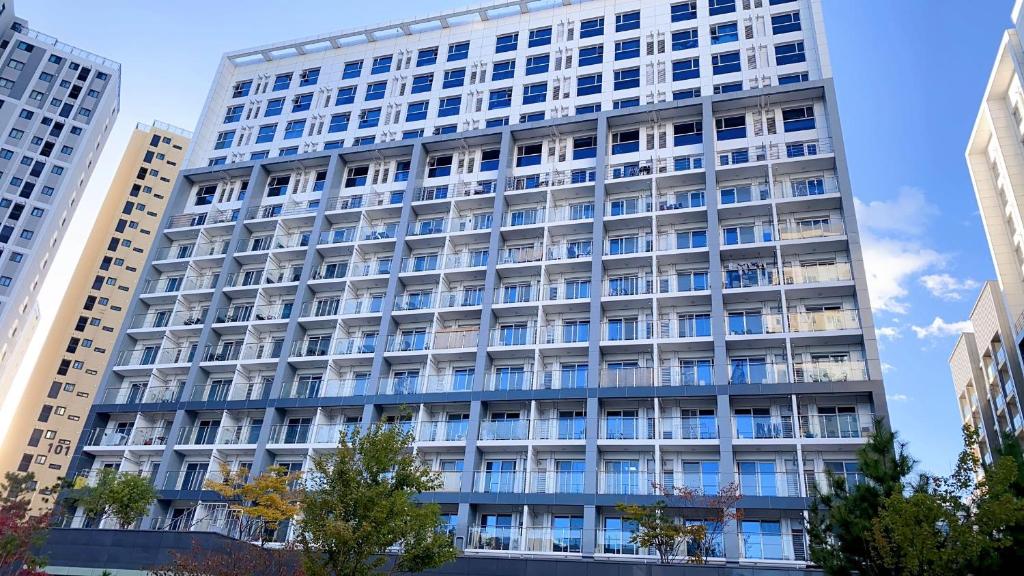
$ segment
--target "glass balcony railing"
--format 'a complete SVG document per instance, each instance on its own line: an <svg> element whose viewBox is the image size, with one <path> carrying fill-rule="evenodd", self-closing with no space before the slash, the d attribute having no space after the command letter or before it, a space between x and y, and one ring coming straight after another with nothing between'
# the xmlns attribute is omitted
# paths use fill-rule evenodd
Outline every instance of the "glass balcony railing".
<svg viewBox="0 0 1024 576"><path fill-rule="evenodd" d="M815 332L822 331L855 330L860 329L860 322L859 311L855 309L833 309L825 310L794 312L789 312L789 329L793 332Z"/></svg>
<svg viewBox="0 0 1024 576"><path fill-rule="evenodd" d="M769 439L790 439L795 437L792 416L746 415L735 415L733 419L734 431L734 439L754 439L758 440Z"/></svg>
<svg viewBox="0 0 1024 576"><path fill-rule="evenodd" d="M865 362L856 360L814 360L810 361L794 363L795 382L830 382L863 381L868 379L868 372Z"/></svg>
<svg viewBox="0 0 1024 576"><path fill-rule="evenodd" d="M783 272L786 285L799 284L805 284L848 281L852 281L852 270L849 262L824 262L820 263L805 263L785 266Z"/></svg>
<svg viewBox="0 0 1024 576"><path fill-rule="evenodd" d="M799 416L800 424L800 433L803 438L832 439L848 439L867 438L874 430L874 418L873 414L848 413L835 414L803 415Z"/></svg>

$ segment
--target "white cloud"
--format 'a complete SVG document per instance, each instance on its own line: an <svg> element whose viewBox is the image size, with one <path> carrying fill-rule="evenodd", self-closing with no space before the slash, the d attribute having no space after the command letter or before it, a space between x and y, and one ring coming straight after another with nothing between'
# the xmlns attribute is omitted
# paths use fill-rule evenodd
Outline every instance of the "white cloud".
<svg viewBox="0 0 1024 576"><path fill-rule="evenodd" d="M887 399L894 402L905 402L910 399L907 395L903 394L895 393L897 394L892 394L886 395Z"/></svg>
<svg viewBox="0 0 1024 576"><path fill-rule="evenodd" d="M973 332L973 326L969 320L954 322L947 322L940 317L936 316L932 323L924 327L914 325L910 326L920 340L931 337L941 337L956 336L963 332Z"/></svg>
<svg viewBox="0 0 1024 576"><path fill-rule="evenodd" d="M965 293L978 289L981 284L973 279L967 278L961 280L945 273L931 274L920 277L921 284L934 296L940 299L948 301L957 301L961 299Z"/></svg>
<svg viewBox="0 0 1024 576"><path fill-rule="evenodd" d="M886 326L882 327L878 327L876 330L877 337L891 340L895 340L901 338L902 334L899 327L893 326Z"/></svg>
<svg viewBox="0 0 1024 576"><path fill-rule="evenodd" d="M938 207L928 201L923 191L912 187L903 187L898 192L896 198L890 201L876 200L865 203L855 198L855 207L860 225L865 228L880 232L891 232L906 236L918 236L924 233L931 218L939 213Z"/></svg>
<svg viewBox="0 0 1024 576"><path fill-rule="evenodd" d="M882 362L881 367L883 374L888 373L896 369L894 366L888 363Z"/></svg>
<svg viewBox="0 0 1024 576"><path fill-rule="evenodd" d="M920 189L905 187L899 190L896 197L891 200L877 200L866 203L854 198L861 234L866 272L873 309L898 314L907 314L909 306L906 300L909 293L908 284L915 278L946 263L948 256L926 247L921 241L930 221L938 212L937 207L928 201L926 195Z"/></svg>
<svg viewBox="0 0 1024 576"><path fill-rule="evenodd" d="M896 314L906 314L909 306L905 299L909 292L907 286L908 281L926 271L946 262L947 256L931 249L925 248L915 241L879 237L869 232L862 232L862 245L870 297L874 310L890 312Z"/></svg>

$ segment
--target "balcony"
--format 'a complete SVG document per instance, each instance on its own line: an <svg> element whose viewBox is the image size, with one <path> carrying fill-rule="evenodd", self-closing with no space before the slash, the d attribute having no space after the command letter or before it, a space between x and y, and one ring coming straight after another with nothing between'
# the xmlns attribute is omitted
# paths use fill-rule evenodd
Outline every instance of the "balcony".
<svg viewBox="0 0 1024 576"><path fill-rule="evenodd" d="M760 244L773 242L775 238L774 229L770 223L759 223L752 225L732 226L726 225L722 227L721 236L721 242L723 246L734 246Z"/></svg>
<svg viewBox="0 0 1024 576"><path fill-rule="evenodd" d="M860 439L868 437L874 430L874 414L843 413L836 414L803 415L799 416L801 437L811 439Z"/></svg>
<svg viewBox="0 0 1024 576"><path fill-rule="evenodd" d="M645 387L655 385L654 372L654 368L644 367L623 367L621 368L607 368L602 370L599 383L601 387L620 388Z"/></svg>
<svg viewBox="0 0 1024 576"><path fill-rule="evenodd" d="M393 306L393 311L412 311L432 309L437 307L437 295L432 292L416 292L404 294L400 294L396 296Z"/></svg>
<svg viewBox="0 0 1024 576"><path fill-rule="evenodd" d="M729 206L770 200L772 197L771 190L766 182L756 182L736 185L723 186L719 191L720 206Z"/></svg>
<svg viewBox="0 0 1024 576"><path fill-rule="evenodd" d="M831 175L823 175L815 177L794 179L787 182L776 182L774 186L776 193L779 197L788 199L797 198L812 198L816 196L835 194L839 194L839 186L836 177Z"/></svg>
<svg viewBox="0 0 1024 576"><path fill-rule="evenodd" d="M99 404L175 403L180 399L184 385L181 381L170 385L150 385L145 382L133 383L127 386L106 389Z"/></svg>
<svg viewBox="0 0 1024 576"><path fill-rule="evenodd" d="M740 269L731 269L723 270L723 289L735 289L779 286L779 277L774 263L759 263L757 266L747 267Z"/></svg>
<svg viewBox="0 0 1024 576"><path fill-rule="evenodd" d="M831 221L827 219L816 219L810 220L791 222L781 222L779 225L779 238L784 241L795 240L802 240L837 237L845 235L845 227L842 221Z"/></svg>
<svg viewBox="0 0 1024 576"><path fill-rule="evenodd" d="M153 329L173 327L202 326L204 320L204 315L202 311L183 311L171 312L165 310L134 315L129 323L129 329L137 330L144 329Z"/></svg>
<svg viewBox="0 0 1024 576"><path fill-rule="evenodd" d="M751 384L760 385L786 383L790 381L788 375L788 365L784 362L767 362L762 358L743 358L739 359L731 359L729 367L729 385Z"/></svg>
<svg viewBox="0 0 1024 576"><path fill-rule="evenodd" d="M536 283L522 283L518 284L510 284L495 289L494 296L494 305L509 304L514 304L535 302L539 300L539 285Z"/></svg>
<svg viewBox="0 0 1024 576"><path fill-rule="evenodd" d="M216 402L263 399L267 390L268 380L259 379L248 381L244 379L238 379L228 383L216 382L194 385L188 401L209 402Z"/></svg>
<svg viewBox="0 0 1024 576"><path fill-rule="evenodd" d="M550 171L545 173L508 177L506 181L506 191L516 191L584 184L595 182L596 174L593 169L577 169L573 170Z"/></svg>
<svg viewBox="0 0 1024 576"><path fill-rule="evenodd" d="M565 222L575 222L593 219L594 215L594 204L591 202L579 203L562 206L557 206L549 210L547 220L552 223Z"/></svg>
<svg viewBox="0 0 1024 576"><path fill-rule="evenodd" d="M605 218L622 217L646 214L653 212L653 202L649 190L639 196L614 199L607 200L605 204Z"/></svg>
<svg viewBox="0 0 1024 576"><path fill-rule="evenodd" d="M660 320L658 324L659 328L658 333L660 339L681 339L712 338L712 328L710 318L710 313L698 313L696 314L679 314L673 319Z"/></svg>
<svg viewBox="0 0 1024 576"><path fill-rule="evenodd" d="M523 324L510 325L502 326L491 330L488 342L490 347L512 347L533 345L536 341L537 336L535 327L531 325Z"/></svg>
<svg viewBox="0 0 1024 576"><path fill-rule="evenodd" d="M180 347L168 347L152 345L139 348L129 349L119 351L115 363L116 367L178 364L187 364L193 361L196 350L195 345Z"/></svg>
<svg viewBox="0 0 1024 576"><path fill-rule="evenodd" d="M789 328L791 332L816 332L827 331L856 330L860 329L860 318L858 309L830 309L826 310L795 312L789 312Z"/></svg>
<svg viewBox="0 0 1024 576"><path fill-rule="evenodd" d="M654 293L654 281L653 277L647 276L619 276L605 279L602 293L609 297L624 297L633 296L650 295Z"/></svg>
<svg viewBox="0 0 1024 576"><path fill-rule="evenodd" d="M704 190L685 190L660 195L657 204L658 211L667 211L704 208L706 207L706 199Z"/></svg>
<svg viewBox="0 0 1024 576"><path fill-rule="evenodd" d="M586 436L586 418L582 416L566 416L554 418L538 418L532 420L532 439L537 440L584 440Z"/></svg>
<svg viewBox="0 0 1024 576"><path fill-rule="evenodd" d="M606 440L653 440L657 438L656 429L656 420L652 417L624 416L604 416L599 423L599 439Z"/></svg>
<svg viewBox="0 0 1024 576"><path fill-rule="evenodd" d="M780 334L784 332L783 314L773 312L766 313L750 312L731 312L727 311L726 326L728 336L743 336Z"/></svg>
<svg viewBox="0 0 1024 576"><path fill-rule="evenodd" d="M734 431L734 438L750 440L783 439L791 439L795 437L792 416L781 416L777 417L762 415L738 415L733 417Z"/></svg>
<svg viewBox="0 0 1024 576"><path fill-rule="evenodd" d="M526 527L525 531L526 537L526 551L530 552L561 553L580 553L582 548L583 528L556 527Z"/></svg>
<svg viewBox="0 0 1024 576"><path fill-rule="evenodd" d="M616 472L602 471L599 474L599 493L614 495L657 495L657 491L653 485L656 479L654 474L640 471L620 471Z"/></svg>
<svg viewBox="0 0 1024 576"><path fill-rule="evenodd" d="M593 257L593 243L589 240L582 241L560 242L548 246L546 255L546 259L551 261L570 260L585 258L589 259Z"/></svg>
<svg viewBox="0 0 1024 576"><path fill-rule="evenodd" d="M529 435L530 421L527 419L503 419L499 420L481 420L480 425L478 440L483 441L513 441L526 440Z"/></svg>
<svg viewBox="0 0 1024 576"><path fill-rule="evenodd" d="M526 473L522 471L508 470L493 470L489 471L478 471L474 472L473 491L480 493L525 493L525 487Z"/></svg>
<svg viewBox="0 0 1024 576"><path fill-rule="evenodd" d="M795 382L832 382L863 381L868 380L868 372L865 362L852 360L841 361L835 360L813 360L809 362L794 363Z"/></svg>
<svg viewBox="0 0 1024 576"><path fill-rule="evenodd" d="M714 378L713 361L709 358L703 359L682 360L682 366L662 366L660 384L664 386L708 386L714 384Z"/></svg>
<svg viewBox="0 0 1024 576"><path fill-rule="evenodd" d="M95 447L141 446L165 446L167 429L163 427L135 427L129 426L119 429L97 428L87 432L86 446Z"/></svg>
<svg viewBox="0 0 1024 576"><path fill-rule="evenodd" d="M653 235L649 234L637 234L635 235L614 237L609 239L605 242L604 251L604 256L625 256L635 254L645 254L653 251L654 239Z"/></svg>
<svg viewBox="0 0 1024 576"><path fill-rule="evenodd" d="M512 551L519 550L522 528L518 526L477 526L470 526L469 538L466 548L472 550L505 551Z"/></svg>
<svg viewBox="0 0 1024 576"><path fill-rule="evenodd" d="M544 207L532 207L526 208L510 207L502 220L502 227L520 227L537 225L545 223L546 212Z"/></svg>
<svg viewBox="0 0 1024 576"><path fill-rule="evenodd" d="M829 282L843 282L852 280L852 270L849 262L842 262L826 263L821 263L790 265L784 267L783 274L786 285L801 284L809 284Z"/></svg>
<svg viewBox="0 0 1024 576"><path fill-rule="evenodd" d="M399 272L403 273L416 273L437 271L441 269L442 256L439 254L422 254L409 257L403 257L400 262Z"/></svg>
<svg viewBox="0 0 1024 576"><path fill-rule="evenodd" d="M662 417L659 421L660 438L664 440L712 440L718 438L718 423L715 415L703 415L701 416Z"/></svg>
<svg viewBox="0 0 1024 576"><path fill-rule="evenodd" d="M809 549L805 534L801 532L794 533L777 531L779 522L772 523L752 521L743 521L741 531L739 535L740 543L740 555L741 561L808 561L805 551ZM747 528L752 524L774 524L774 528L767 532L764 527L757 531Z"/></svg>
<svg viewBox="0 0 1024 576"><path fill-rule="evenodd" d="M541 247L535 246L523 246L519 247L514 247L502 248L499 253L498 265L511 264L519 264L543 261L544 257L544 251ZM481 266L486 265L486 258L483 263L479 264Z"/></svg>
<svg viewBox="0 0 1024 576"><path fill-rule="evenodd" d="M214 323L218 324L231 323L239 323L257 321L272 321L290 319L292 308L291 304L259 305L240 305L220 308L216 310Z"/></svg>
<svg viewBox="0 0 1024 576"><path fill-rule="evenodd" d="M703 291L709 290L708 275L708 270L685 270L683 271L678 271L673 274L659 277L659 292L662 294L685 293Z"/></svg>
<svg viewBox="0 0 1024 576"><path fill-rule="evenodd" d="M549 471L534 472L530 474L529 492L544 494L583 494L585 487L585 473L581 470L551 470Z"/></svg>
<svg viewBox="0 0 1024 576"><path fill-rule="evenodd" d="M654 322L651 320L637 319L626 319L622 320L611 320L602 323L602 342L626 342L644 340L649 340L655 338L654 327Z"/></svg>
<svg viewBox="0 0 1024 576"><path fill-rule="evenodd" d="M461 492L461 486L463 471L439 470L435 470L431 472L439 479L439 486L432 491L435 492L441 492L456 493Z"/></svg>
<svg viewBox="0 0 1024 576"><path fill-rule="evenodd" d="M416 222L410 223L407 232L408 236L412 237L421 236L428 236L432 235L443 234L450 231L449 222L446 218L439 217L421 220Z"/></svg>
<svg viewBox="0 0 1024 576"><path fill-rule="evenodd" d="M355 226L341 228L336 228L326 231L320 232L317 243L318 246L342 244L355 242L357 237L358 232Z"/></svg>
<svg viewBox="0 0 1024 576"><path fill-rule="evenodd" d="M422 442L466 442L468 430L469 421L465 419L460 420L433 420L421 421L420 423L417 441Z"/></svg>
<svg viewBox="0 0 1024 576"><path fill-rule="evenodd" d="M182 214L171 217L168 223L167 230L211 225L230 223L237 221L239 213L238 210L223 210L212 209L203 213Z"/></svg>
<svg viewBox="0 0 1024 576"><path fill-rule="evenodd" d="M299 379L284 383L279 395L280 398L329 398L350 397L357 394L365 393L364 387L366 382L362 380L345 379L329 379L325 380L317 378L315 379Z"/></svg>
<svg viewBox="0 0 1024 576"><path fill-rule="evenodd" d="M795 160L807 157L811 157L833 153L832 139L828 138L811 140L791 142L787 142L783 144L772 144L769 148L769 159L776 160L784 159Z"/></svg>
<svg viewBox="0 0 1024 576"><path fill-rule="evenodd" d="M539 329L538 344L587 344L589 341L589 321L582 321L573 323L542 326Z"/></svg>

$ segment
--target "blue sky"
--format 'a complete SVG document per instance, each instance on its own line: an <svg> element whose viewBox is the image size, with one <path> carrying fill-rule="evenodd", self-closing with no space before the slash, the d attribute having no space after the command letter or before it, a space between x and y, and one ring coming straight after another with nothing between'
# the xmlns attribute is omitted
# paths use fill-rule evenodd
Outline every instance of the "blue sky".
<svg viewBox="0 0 1024 576"><path fill-rule="evenodd" d="M893 420L927 471L948 472L959 447L959 423L947 362L958 322L965 319L977 293L977 282L994 277L963 154L1003 29L1008 28L1012 0L973 2L967 10L952 0L823 0L834 74L868 266ZM266 0L245 4L189 0L144 3L133 0L106 0L92 10L80 10L80 0L17 0L16 12L38 30L123 63L122 111L54 270L42 291L43 301L58 299L76 258L74 237L84 239L134 123L154 118L191 129L198 118L220 55L230 50L465 6L470 0L374 0L372 10L364 10L361 3L335 0L300 0L286 5ZM51 322L53 310L46 309L41 327Z"/></svg>

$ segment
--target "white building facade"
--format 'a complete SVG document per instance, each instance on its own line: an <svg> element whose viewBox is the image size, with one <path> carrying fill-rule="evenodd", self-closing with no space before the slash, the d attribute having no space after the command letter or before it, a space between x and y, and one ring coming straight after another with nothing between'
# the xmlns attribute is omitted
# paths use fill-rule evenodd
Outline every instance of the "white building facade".
<svg viewBox="0 0 1024 576"><path fill-rule="evenodd" d="M526 554L631 559L651 553L629 542L634 527L615 509L618 502L655 502L653 483L714 493L731 482L739 485L744 518L709 548L709 556L736 561L803 565L808 559L802 515L814 490L828 489L828 471L859 482L855 452L887 410L819 2L814 0L516 2L226 54L150 262L78 449L77 468L87 479L106 466L154 477L162 494L146 526L216 530L230 523L223 504L201 486L222 464L255 472L274 464L307 471L315 453L332 449L341 430L384 421L414 434L416 453L440 473L445 485L423 498L440 503L452 537L467 554ZM683 509L688 521L701 521L698 509Z"/></svg>
<svg viewBox="0 0 1024 576"><path fill-rule="evenodd" d="M38 319L37 292L58 249L119 110L120 64L69 45L28 27L27 22L15 16L13 0L4 0L0 5L0 204L3 221L0 225L0 404L5 400Z"/></svg>

